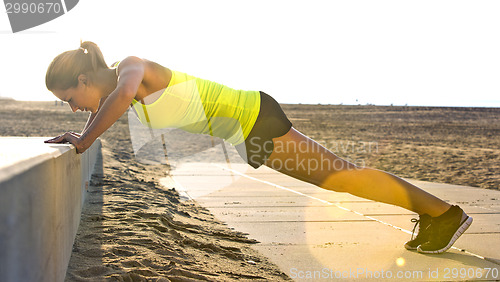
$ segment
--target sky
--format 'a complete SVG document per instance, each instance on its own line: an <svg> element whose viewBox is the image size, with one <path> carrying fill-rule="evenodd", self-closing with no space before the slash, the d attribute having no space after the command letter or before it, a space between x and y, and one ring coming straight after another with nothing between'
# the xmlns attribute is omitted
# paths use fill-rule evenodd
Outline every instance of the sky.
<svg viewBox="0 0 500 282"><path fill-rule="evenodd" d="M54 57L65 51L78 48L80 40L91 40L99 45L108 64L132 55L155 61L166 67L239 89L264 91L282 103L323 104L350 104L500 107L500 1L407 1L403 0L387 1L331 1L255 0L249 1L137 0L81 0L74 8L64 15L47 23L19 33L12 33L4 6L0 10L0 96L23 100L41 100L52 101L56 99L45 87L45 74L48 66Z"/></svg>

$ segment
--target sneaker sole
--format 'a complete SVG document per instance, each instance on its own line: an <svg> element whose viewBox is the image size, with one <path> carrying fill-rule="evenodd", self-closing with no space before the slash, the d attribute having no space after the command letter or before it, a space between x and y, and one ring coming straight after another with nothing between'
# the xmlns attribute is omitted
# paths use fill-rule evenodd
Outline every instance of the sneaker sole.
<svg viewBox="0 0 500 282"><path fill-rule="evenodd" d="M419 248L417 247L412 247L405 244L404 247L408 250L416 250Z"/></svg>
<svg viewBox="0 0 500 282"><path fill-rule="evenodd" d="M417 247L417 251L420 253L431 254L439 254L443 253L449 249L451 248L451 247L456 241L469 227L472 224L473 218L469 216L467 218L457 230L453 236L448 244L448 245L441 249L433 251L425 251L420 248L420 246Z"/></svg>

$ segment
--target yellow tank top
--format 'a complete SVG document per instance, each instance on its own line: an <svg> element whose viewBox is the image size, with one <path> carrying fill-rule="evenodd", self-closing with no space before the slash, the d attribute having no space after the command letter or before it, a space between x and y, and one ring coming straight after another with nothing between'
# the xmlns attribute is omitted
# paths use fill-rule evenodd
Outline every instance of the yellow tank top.
<svg viewBox="0 0 500 282"><path fill-rule="evenodd" d="M214 82L194 77L178 71L172 71L172 78L168 85L158 99L151 104L145 105L134 99L132 104L141 123L155 129L164 128L178 128L192 133L207 134L225 139L233 145L237 145L244 142L254 125L260 110L260 93L256 91L250 91L236 90Z"/></svg>

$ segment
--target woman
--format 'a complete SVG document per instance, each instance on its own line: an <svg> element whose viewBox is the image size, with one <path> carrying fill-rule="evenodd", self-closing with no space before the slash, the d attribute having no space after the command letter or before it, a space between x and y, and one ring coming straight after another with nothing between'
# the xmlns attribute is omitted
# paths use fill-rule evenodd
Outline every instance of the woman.
<svg viewBox="0 0 500 282"><path fill-rule="evenodd" d="M171 70L151 61L131 56L126 58L113 68L108 67L100 50L95 43L82 42L80 48L62 53L54 59L47 70L46 81L47 88L58 98L69 103L72 110L91 111L90 116L81 134L69 132L46 141L52 143L71 142L76 148L78 153L82 153L131 106L142 123L154 128L175 127L194 133L210 134L225 139L236 147L241 156L255 169L263 164L280 172L329 190L349 193L356 196L405 208L419 214L419 231L416 237L405 243L405 248L423 253L444 253L472 223L472 219L459 206L452 206L447 203L392 174L375 169L360 167L340 158L316 142L295 129L275 100L263 92L235 90L220 84L190 76L184 73ZM307 166L313 162L317 164L314 168Z"/></svg>

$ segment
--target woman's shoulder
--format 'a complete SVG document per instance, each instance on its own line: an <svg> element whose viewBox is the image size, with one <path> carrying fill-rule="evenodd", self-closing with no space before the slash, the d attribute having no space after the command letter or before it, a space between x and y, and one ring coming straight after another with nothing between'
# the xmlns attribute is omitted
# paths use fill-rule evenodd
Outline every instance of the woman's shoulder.
<svg viewBox="0 0 500 282"><path fill-rule="evenodd" d="M119 77L121 72L125 69L129 67L135 68L139 66L143 72L143 83L147 88L151 87L155 89L159 87L166 87L168 84L172 76L172 71L168 68L160 64L150 60L136 57L137 56L129 56L120 61L115 62L111 66L111 68L115 68L117 76Z"/></svg>
<svg viewBox="0 0 500 282"><path fill-rule="evenodd" d="M124 65L137 64L146 64L144 63L148 60L133 56L129 56L125 58L117 61L112 64L111 63L111 68L117 68Z"/></svg>
<svg viewBox="0 0 500 282"><path fill-rule="evenodd" d="M119 75L120 72L124 67L129 66L129 67L132 66L136 67L139 66L142 68L144 68L144 64L143 59L133 56L129 56L121 60L117 61L110 65L111 70L112 69L115 69L116 74Z"/></svg>
<svg viewBox="0 0 500 282"><path fill-rule="evenodd" d="M166 71L170 72L171 70L164 66L156 62L147 59L141 58L134 56L129 56L121 60L117 61L113 63L110 67L119 69L120 67L128 65L138 65L136 64L142 65L142 67L150 69L150 70L161 71L165 72Z"/></svg>

